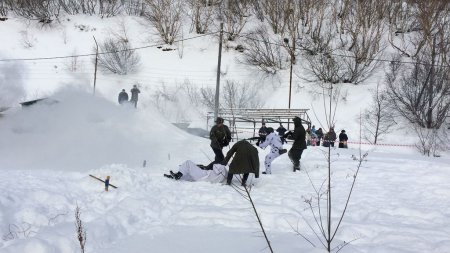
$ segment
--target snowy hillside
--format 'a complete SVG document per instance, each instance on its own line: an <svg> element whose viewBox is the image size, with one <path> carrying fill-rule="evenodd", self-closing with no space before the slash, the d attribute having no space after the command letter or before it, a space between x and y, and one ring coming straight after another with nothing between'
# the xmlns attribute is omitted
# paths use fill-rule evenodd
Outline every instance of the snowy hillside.
<svg viewBox="0 0 450 253"><path fill-rule="evenodd" d="M161 38L143 17L122 14L111 17L81 14L73 15L61 14L58 21L47 24L21 17L12 12L5 16L0 2L0 18L8 15L8 20L0 21L0 34L3 38L0 53L0 232L0 253L80 253L75 226L75 210L79 206L87 237L85 253L156 252L239 253L270 252L250 203L242 195L244 190L218 183L175 181L162 176L186 160L207 165L214 157L209 140L188 133L176 127L173 123L187 123L192 128L206 129L206 118L213 96L207 92L215 89L216 85L219 39L216 19L204 34L195 33L189 19L184 15L177 39L172 45L161 42ZM438 152L440 157L423 157L414 146L420 141L407 119L395 115L395 125L380 140L379 145L372 145L360 137L360 118L364 110L374 108L372 95L378 84L384 87L388 64L380 64L358 85L340 80L334 88L339 90L333 101L333 124L338 132L344 128L349 136L349 149L331 148L332 215L332 228L338 224L348 196L361 154L368 153L359 171L346 212L332 245L334 252L369 253L378 252L415 253L430 252L435 253L450 252L450 188L448 182L450 175L450 162L448 144ZM274 252L326 252L321 235L317 236L317 206L313 202L313 215L308 205L327 178L326 147L309 147L303 153L300 172L292 173L292 164L286 153L272 162L272 175L250 176L251 195ZM290 54L283 51L279 68L270 75L243 62L243 54L234 48L249 39L244 36L233 41L225 40L221 65L221 86L236 85L248 100L246 106L253 105L264 108L288 108ZM328 91L316 81L307 82L308 51L302 48L293 71L291 108L308 109L312 124L327 130ZM94 39L101 44L112 36L122 38L141 58L136 71L123 75L115 74L100 68L97 74L94 94ZM118 105L117 94L124 88L128 93L135 83L141 91L137 107ZM262 24L257 13L246 16L245 36ZM112 184L119 187L105 192L103 183L92 178L90 174L103 179L110 175ZM259 149L260 170L264 172L264 160L270 149ZM30 107L21 107L20 102L45 98ZM272 31L265 33L277 43L281 36ZM227 102L222 92L221 107L227 107ZM300 42L305 46L308 42L306 35ZM394 49L387 46L385 57ZM332 25L324 24L326 34ZM235 177L233 183L239 186L239 179ZM278 124L267 124L275 129Z"/></svg>

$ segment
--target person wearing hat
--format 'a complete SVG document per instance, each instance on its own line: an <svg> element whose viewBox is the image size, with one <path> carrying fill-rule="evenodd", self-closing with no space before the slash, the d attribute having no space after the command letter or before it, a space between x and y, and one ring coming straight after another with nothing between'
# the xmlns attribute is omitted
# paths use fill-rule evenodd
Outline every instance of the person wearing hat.
<svg viewBox="0 0 450 253"><path fill-rule="evenodd" d="M339 135L339 143L338 147L341 148L348 148L347 143L348 139L348 135L347 137L345 130L342 130L340 134Z"/></svg>
<svg viewBox="0 0 450 253"><path fill-rule="evenodd" d="M228 145L231 140L231 133L228 127L229 126L224 125L224 119L218 116L215 122L217 124L215 125L211 128L210 135L211 144L210 145L213 150L215 154L215 158L214 160L208 167L212 168L212 164L220 163L224 160L224 155L222 151L223 147L228 146Z"/></svg>
<svg viewBox="0 0 450 253"><path fill-rule="evenodd" d="M286 129L282 124L281 122L280 125L277 129L276 132L277 130L278 135L279 135L282 142L282 143L286 143L287 145L287 142L285 138L284 139L284 134L285 134L287 130Z"/></svg>
<svg viewBox="0 0 450 253"><path fill-rule="evenodd" d="M293 164L293 171L300 170L300 161L303 150L306 149L306 132L304 127L303 126L299 117L295 117L294 119L293 117L294 127L294 131L289 131L289 132L285 134L285 137L289 139L294 141L291 148L288 153L288 156Z"/></svg>
<svg viewBox="0 0 450 253"><path fill-rule="evenodd" d="M259 147L264 149L265 148L270 145L271 147L271 151L266 155L265 160L265 171L261 173L263 174L271 174L271 164L273 160L282 154L286 153L288 151L285 149L283 149L283 146L282 141L278 135L274 133L274 129L271 127L267 127L268 134L266 137L264 142L259 145Z"/></svg>
<svg viewBox="0 0 450 253"><path fill-rule="evenodd" d="M257 143L256 144L258 147L260 143L264 142L268 133L267 127L266 126L264 122L262 122L262 126L259 130L258 135L259 133L259 139Z"/></svg>
<svg viewBox="0 0 450 253"><path fill-rule="evenodd" d="M131 97L130 102L132 102L132 103L135 107L135 108L137 107L138 95L140 92L140 91L137 87L137 85L133 85L133 87L130 92L131 92Z"/></svg>
<svg viewBox="0 0 450 253"><path fill-rule="evenodd" d="M119 93L118 98L118 103L122 105L123 104L125 103L123 102L128 102L128 95L126 91L124 90L126 89L121 89L123 90Z"/></svg>

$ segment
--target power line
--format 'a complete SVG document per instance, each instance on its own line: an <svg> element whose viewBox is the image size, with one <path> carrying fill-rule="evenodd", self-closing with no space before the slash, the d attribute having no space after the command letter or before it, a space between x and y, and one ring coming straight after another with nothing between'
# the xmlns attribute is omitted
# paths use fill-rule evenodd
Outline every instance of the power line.
<svg viewBox="0 0 450 253"><path fill-rule="evenodd" d="M88 54L84 54L65 56L44 57L34 58L16 58L4 59L0 59L0 62L21 61L33 61L42 60L61 59L79 57L95 56L97 54L95 53L90 53ZM99 55L106 54L123 52L127 51L131 51L149 48L161 46L161 47L165 44L154 44L150 45L132 48L120 50L105 52L100 52L98 53ZM204 34L192 37L176 40L174 40L174 43L177 42L185 41L207 36L212 35L217 33L219 32L213 32L205 34Z"/></svg>

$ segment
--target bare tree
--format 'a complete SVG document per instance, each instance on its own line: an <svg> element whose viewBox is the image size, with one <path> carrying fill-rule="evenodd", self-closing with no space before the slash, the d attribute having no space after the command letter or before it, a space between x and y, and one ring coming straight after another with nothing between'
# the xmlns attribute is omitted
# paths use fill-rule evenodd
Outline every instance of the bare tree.
<svg viewBox="0 0 450 253"><path fill-rule="evenodd" d="M262 233L268 248L270 251L272 253L274 252L264 226L260 215L251 196L252 184L248 185L244 182L242 181L242 177L239 175L241 183L241 187L233 183L231 183L232 188L240 195L251 204L252 208L253 211L257 220Z"/></svg>
<svg viewBox="0 0 450 253"><path fill-rule="evenodd" d="M400 25L396 23L390 25L389 43L404 56L409 57L414 57L418 55L420 51L431 45L433 39L438 33L448 37L448 28L449 24L448 17L450 14L450 3L447 1L439 0L421 1L411 0L406 3L398 3L402 6L397 9L401 9L404 14L400 17L407 23Z"/></svg>
<svg viewBox="0 0 450 253"><path fill-rule="evenodd" d="M121 12L122 8L122 1L120 0L98 0L99 4L99 9L98 13L102 18L105 17L110 17L118 15Z"/></svg>
<svg viewBox="0 0 450 253"><path fill-rule="evenodd" d="M435 157L439 157L439 151L448 151L450 148L450 137L447 131L444 127L439 129L426 129L416 125L413 125L413 128L419 139L415 146L419 151L421 153L428 156L432 155Z"/></svg>
<svg viewBox="0 0 450 253"><path fill-rule="evenodd" d="M259 90L257 85L253 84L247 84L239 83L231 80L227 80L222 90L224 107L229 108L261 108L262 104L258 96L256 96Z"/></svg>
<svg viewBox="0 0 450 253"><path fill-rule="evenodd" d="M157 31L162 40L166 43L171 45L175 40L179 33L181 25L181 18L182 2L179 0L145 0L148 7L145 12L144 16L154 27Z"/></svg>
<svg viewBox="0 0 450 253"><path fill-rule="evenodd" d="M50 24L53 20L58 18L61 9L60 2L56 0L35 0L31 1L27 0L15 0L11 2L14 7L13 10L17 15L28 19L36 19L44 25Z"/></svg>
<svg viewBox="0 0 450 253"><path fill-rule="evenodd" d="M249 65L254 66L268 74L276 74L278 70L283 69L286 65L284 60L286 56L284 54L279 42L272 42L270 34L264 26L260 26L259 28L252 32L247 35L244 40L244 48L242 60L239 60L241 63Z"/></svg>
<svg viewBox="0 0 450 253"><path fill-rule="evenodd" d="M367 79L378 65L377 59L381 56L385 47L382 42L383 26L382 18L377 10L381 8L377 4L378 1L373 0L362 2L355 2L346 0L335 4L328 4L324 0L322 4L313 4L308 10L309 21L301 32L297 27L297 33L304 32L298 35L302 37L302 41L297 41L298 47L302 48L305 52L305 66L309 76L307 80L316 82L317 81L336 83L342 82L358 84Z"/></svg>
<svg viewBox="0 0 450 253"><path fill-rule="evenodd" d="M219 105L222 108L262 108L262 103L258 96L255 95L258 93L258 86L255 84L245 84L234 82L236 81L227 80L225 84L222 87L221 93L223 98L220 100L224 101ZM209 108L212 109L214 108L214 99L215 89L211 88L201 88L200 92L202 99L202 103Z"/></svg>
<svg viewBox="0 0 450 253"><path fill-rule="evenodd" d="M81 253L84 253L85 251L85 245L87 237L86 236L86 230L83 223L81 219L81 210L79 206L77 204L75 211L75 225L77 236L78 241L79 241Z"/></svg>
<svg viewBox="0 0 450 253"><path fill-rule="evenodd" d="M350 14L345 16L346 18L343 22L343 34L341 31L339 38L341 43L342 55L336 57L342 57L340 61L344 68L345 73L343 82L358 84L370 77L374 69L379 65L377 59L381 56L385 46L382 42L382 37L384 30L383 18L377 12L382 1L372 0L361 2L357 2L351 5Z"/></svg>
<svg viewBox="0 0 450 253"><path fill-rule="evenodd" d="M351 196L353 193L357 177L364 161L365 161L368 154L367 153L363 154L360 147L359 152L359 156L352 156L353 160L357 163L356 169L352 174L352 179L351 186L346 197L343 208L338 215L338 220L335 222L332 217L332 210L336 209L332 193L334 188L332 185L332 171L333 155L331 145L329 144L327 149L324 153L326 161L327 175L320 185L316 185L311 178L307 170L305 169L306 173L314 190L312 197L303 197L313 218L313 222L310 222L301 214L308 226L314 234L316 238L325 249L329 252L338 251L347 245L351 242L344 242L336 246L332 246L336 235L340 228L347 211ZM333 84L329 84L328 87L324 86L324 97L328 96L327 110L325 110L325 115L327 119L327 127L330 128L334 126L334 117L337 107L337 103L333 105L333 97L337 96L338 90L334 90ZM317 247L314 243L302 234L298 229L294 229L297 233L310 243L312 246Z"/></svg>
<svg viewBox="0 0 450 253"><path fill-rule="evenodd" d="M119 39L108 38L99 45L100 51L98 59L98 63L100 67L113 73L121 75L125 75L132 72L136 71L140 64L140 58L136 51L131 49L129 43Z"/></svg>
<svg viewBox="0 0 450 253"><path fill-rule="evenodd" d="M433 129L439 129L445 121L447 115L450 108L450 78L448 66L436 66L438 54L436 54L437 44L433 42L433 47L430 52L423 51L415 60L414 65L401 65L399 62L393 61L387 74L386 81L389 95L396 111L410 122L424 128Z"/></svg>
<svg viewBox="0 0 450 253"><path fill-rule="evenodd" d="M260 0L260 5L264 14L264 17L267 22L270 26L275 34L283 34L285 29L285 20L286 14L288 11L288 0L262 0L261 2Z"/></svg>
<svg viewBox="0 0 450 253"><path fill-rule="evenodd" d="M234 41L237 36L239 36L248 21L248 17L250 16L251 10L251 4L250 0L229 0L227 6L222 7L221 13L219 13L219 18L223 18L224 28L224 32L225 30L227 40Z"/></svg>
<svg viewBox="0 0 450 253"><path fill-rule="evenodd" d="M144 16L144 15L146 11L146 7L145 0L126 0L124 3L124 7L125 13L129 15L140 16Z"/></svg>
<svg viewBox="0 0 450 253"><path fill-rule="evenodd" d="M362 127L363 125L363 135L366 140L372 143L376 144L380 139L384 135L390 132L393 126L397 125L393 112L392 107L385 90L381 90L379 82L375 91L372 92L372 97L373 101L369 108L365 110L362 116L363 118Z"/></svg>
<svg viewBox="0 0 450 253"><path fill-rule="evenodd" d="M187 3L188 9L187 14L190 18L192 23L191 26L191 31L194 30L198 34L203 34L207 32L210 26L213 22L214 15L215 11L215 7L208 3L204 0L188 0Z"/></svg>
<svg viewBox="0 0 450 253"><path fill-rule="evenodd" d="M4 19L5 19L8 13L8 7L6 1L0 1L0 18L1 18ZM2 20L0 19L0 21L5 21L3 20Z"/></svg>

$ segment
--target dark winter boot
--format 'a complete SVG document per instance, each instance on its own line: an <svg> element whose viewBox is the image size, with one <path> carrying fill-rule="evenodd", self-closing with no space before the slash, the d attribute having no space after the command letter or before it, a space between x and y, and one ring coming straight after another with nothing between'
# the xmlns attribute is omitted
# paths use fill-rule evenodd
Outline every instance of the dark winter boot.
<svg viewBox="0 0 450 253"><path fill-rule="evenodd" d="M184 175L180 172L175 173L172 171L170 171L171 176L176 180L178 180Z"/></svg>
<svg viewBox="0 0 450 253"><path fill-rule="evenodd" d="M174 179L172 175L164 174L164 177L171 178L169 179Z"/></svg>
<svg viewBox="0 0 450 253"><path fill-rule="evenodd" d="M282 149L280 150L279 151L280 156L281 155L287 152L287 149Z"/></svg>

